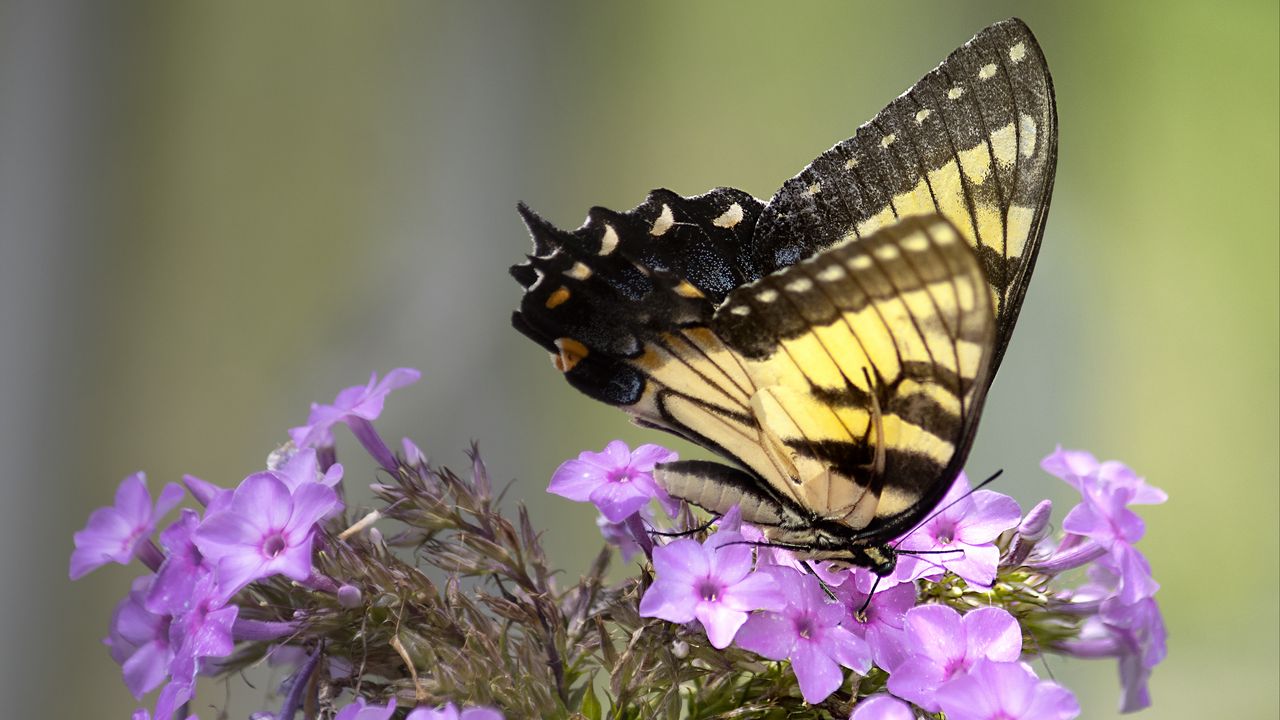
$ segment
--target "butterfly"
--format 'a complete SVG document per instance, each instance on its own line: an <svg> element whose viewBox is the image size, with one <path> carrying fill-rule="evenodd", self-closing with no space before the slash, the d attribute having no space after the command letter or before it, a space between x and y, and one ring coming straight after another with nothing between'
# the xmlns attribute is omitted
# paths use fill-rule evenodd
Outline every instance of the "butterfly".
<svg viewBox="0 0 1280 720"><path fill-rule="evenodd" d="M763 528L770 544L799 551L808 559L830 559L889 575L897 558L890 542L926 518L953 484L973 443L984 400L1010 339L1043 236L1057 160L1057 119L1051 78L1039 45L1022 21L1010 18L984 29L844 141L827 150L765 202L726 186L692 198L659 189L628 213L594 207L578 230L559 230L523 205L519 209L533 238L533 254L510 271L525 290L512 325L551 353L553 364L578 391L628 412L636 423L675 434L719 454L727 463L696 460L660 464L654 478L667 492L717 515L739 506L743 520Z"/></svg>

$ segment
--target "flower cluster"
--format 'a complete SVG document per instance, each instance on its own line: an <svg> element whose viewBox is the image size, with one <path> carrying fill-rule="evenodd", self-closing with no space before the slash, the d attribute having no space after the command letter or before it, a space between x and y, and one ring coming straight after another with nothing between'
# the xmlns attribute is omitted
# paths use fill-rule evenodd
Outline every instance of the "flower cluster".
<svg viewBox="0 0 1280 720"><path fill-rule="evenodd" d="M917 712L944 713L948 720L1000 720L1077 717L1080 709L1071 693L1057 683L1039 678L1029 661L1046 650L1081 657L1119 658L1124 712L1149 706L1146 679L1165 653L1165 637L1149 566L1135 545L1144 527L1129 505L1163 502L1167 497L1119 462L1100 463L1086 453L1057 449L1042 466L1080 491L1081 501L1064 517L1062 538L1049 538L1050 502L1044 500L1023 517L1014 499L988 490L972 490L962 473L934 514L894 543L899 560L891 576L877 579L869 570L804 561L788 550L770 546L763 531L741 522L735 509L719 520L714 531L701 542L686 536L647 549L656 576L639 601L638 614L692 627L695 620L713 649L741 648L773 661L787 660L804 702L834 708L852 706L855 720L914 718ZM548 490L572 499L593 501L602 513L606 539L627 550L645 546L650 539L684 535L653 531L652 512L643 524L639 512L672 504L649 474L655 464L675 457L651 445L629 454L616 440L601 453L586 452L562 465L553 476ZM1061 574L1085 567L1089 582L1073 588Z"/></svg>
<svg viewBox="0 0 1280 720"><path fill-rule="evenodd" d="M677 457L656 444L631 449L619 440L563 464L551 477L549 491L598 507L606 547L577 583L568 583L547 563L537 530L522 506L510 519L474 446L466 474L429 466L423 451L406 438L393 451L374 426L389 392L418 380L417 371L401 369L339 393L334 403L313 405L306 424L290 431L291 441L271 454L265 467L228 488L188 476L151 494L141 472L122 481L113 506L96 510L76 538L69 571L74 580L104 565L140 563L145 569L113 614L105 643L135 698L154 692L153 706L136 711L134 720L189 720L198 677L230 678L263 661L285 669L278 708L253 715L261 720L447 720L770 717L887 720L945 716L949 720L1074 719L1081 712L1070 691L1036 672L1046 653L1118 660L1125 712L1150 705L1146 681L1165 654L1165 634L1150 566L1136 546L1145 529L1133 506L1165 502L1166 496L1122 464L1059 448L1042 465L1081 496L1053 535L1048 500L1023 513L1013 499L958 479L933 514L892 544L898 564L888 576L811 559L770 543L767 530L745 522L736 509L708 523L654 482L654 468ZM338 464L332 430L347 426L374 463L373 508L351 509L344 493L354 466ZM639 563L639 573L606 583L612 545Z"/></svg>
<svg viewBox="0 0 1280 720"><path fill-rule="evenodd" d="M330 597L337 603L349 602L353 586L316 568L317 544L332 542L325 525L339 519L345 506L340 495L343 467L334 461L332 426L345 423L383 468L398 468L398 462L372 427L389 392L418 380L418 371L398 368L379 382L375 374L367 385L342 390L333 404L313 404L307 424L291 431L293 442L271 455L267 470L248 475L232 490L189 476L182 481L201 511L185 508L156 536L158 522L184 499L183 487L167 483L153 503L142 472L126 478L118 488L114 505L93 511L85 528L75 534L69 574L73 581L108 563L127 565L136 560L146 568L114 611L105 645L123 671L124 684L137 699L159 688L154 712L141 708L133 717L160 720L188 716L185 707L193 697L198 675L224 671L238 645L258 644L280 649L306 635L307 613L278 613L278 617L264 617L236 599L259 600L285 587ZM314 663L304 661L282 706L275 720L290 720L300 706L307 673L314 672ZM384 709L359 699L336 714L343 720L388 718L396 705L394 700ZM458 710L449 704L442 709L417 708L410 716L416 720L458 718ZM466 720L493 720L501 715L485 709L463 711Z"/></svg>

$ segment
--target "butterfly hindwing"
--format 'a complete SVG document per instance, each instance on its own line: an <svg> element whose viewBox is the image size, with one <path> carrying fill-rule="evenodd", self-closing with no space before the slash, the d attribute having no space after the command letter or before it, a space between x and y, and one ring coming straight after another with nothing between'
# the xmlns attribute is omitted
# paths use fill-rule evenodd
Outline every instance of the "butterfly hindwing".
<svg viewBox="0 0 1280 720"><path fill-rule="evenodd" d="M741 361L751 385L750 418L759 448L748 468L769 485L772 493L806 509L809 515L873 535L922 503L934 501L939 477L955 472L953 463L967 448L990 370L994 320L984 276L975 256L952 225L941 217L906 219L859 240L845 242L731 293L712 319L711 329ZM727 445L725 438L741 430L716 423L713 410L686 403L663 402L667 417L681 425L700 428L714 444Z"/></svg>

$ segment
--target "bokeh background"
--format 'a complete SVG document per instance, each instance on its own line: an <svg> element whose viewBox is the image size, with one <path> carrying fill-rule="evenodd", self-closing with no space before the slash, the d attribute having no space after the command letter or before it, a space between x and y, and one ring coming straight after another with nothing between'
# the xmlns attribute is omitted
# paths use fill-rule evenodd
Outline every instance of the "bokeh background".
<svg viewBox="0 0 1280 720"><path fill-rule="evenodd" d="M1004 468L1000 488L1024 502L1069 496L1037 463L1057 443L1124 460L1171 494L1168 505L1144 509L1149 531L1142 547L1153 564L1170 633L1170 657L1153 677L1154 718L1277 717L1278 323L1278 23L1276 2L884 3L329 3L73 3L58 1L0 5L0 638L0 696L8 718L124 718L135 707L99 640L134 571L111 566L74 585L66 580L72 533L128 473L145 468L155 486L188 472L228 485L255 469L312 402L397 365L421 367L425 381L394 396L380 425L389 436L412 435L437 461L459 464L472 438L542 527L552 553L574 578L598 545L591 511L543 493L558 462L619 436L635 442L659 439L564 386L542 352L507 326L520 292L505 272L528 248L514 205L522 199L556 222L575 228L591 204L630 208L655 186L692 194L729 183L763 198L988 23L1017 13L1037 33L1056 79L1061 121L1060 162L1051 220L1018 331L990 397L969 470L978 476ZM1111 718L1119 691L1112 661L1053 662L1052 670L1080 694L1087 718ZM240 691L231 718L258 708L263 687ZM216 688L196 707L208 718L225 699Z"/></svg>

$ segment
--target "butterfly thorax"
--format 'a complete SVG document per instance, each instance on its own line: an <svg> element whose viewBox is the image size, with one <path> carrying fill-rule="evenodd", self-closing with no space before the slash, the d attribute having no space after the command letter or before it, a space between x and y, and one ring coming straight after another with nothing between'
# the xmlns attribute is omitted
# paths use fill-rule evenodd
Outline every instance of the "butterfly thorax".
<svg viewBox="0 0 1280 720"><path fill-rule="evenodd" d="M833 562L838 565L863 567L882 577L892 574L896 567L897 553L891 545L865 545L849 535L847 529L843 530L837 525L816 524L810 527L802 528L771 527L764 530L766 539L777 546L797 553L800 559L815 562Z"/></svg>

